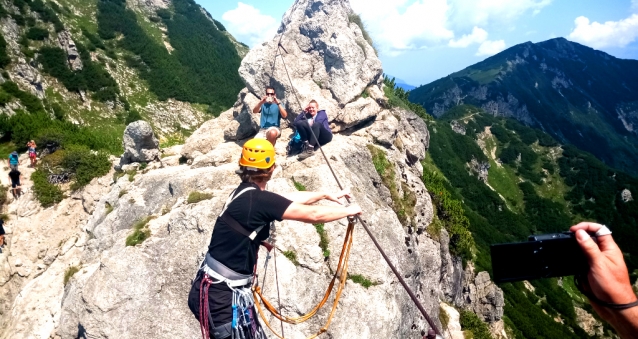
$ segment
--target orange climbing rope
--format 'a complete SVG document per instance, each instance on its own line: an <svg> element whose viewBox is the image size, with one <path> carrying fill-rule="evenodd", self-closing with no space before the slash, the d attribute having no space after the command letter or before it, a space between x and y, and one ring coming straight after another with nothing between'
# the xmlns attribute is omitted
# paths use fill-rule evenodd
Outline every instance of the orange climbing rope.
<svg viewBox="0 0 638 339"><path fill-rule="evenodd" d="M338 277L339 285L337 289L331 311L325 325L316 333L306 339L315 338L327 330L336 311L337 306L347 278L347 273L348 261L352 244L352 236L354 228L354 221L349 221L341 253L336 271L322 300L310 311L306 314L298 317L290 317L280 314L276 309L262 294L259 285L253 288L254 301L257 309L266 326L280 339L286 339L276 332L268 321L261 306L259 299L263 302L264 307L276 318L287 323L294 324L298 324L307 321L319 311L324 305L328 299L334 287L335 282Z"/></svg>

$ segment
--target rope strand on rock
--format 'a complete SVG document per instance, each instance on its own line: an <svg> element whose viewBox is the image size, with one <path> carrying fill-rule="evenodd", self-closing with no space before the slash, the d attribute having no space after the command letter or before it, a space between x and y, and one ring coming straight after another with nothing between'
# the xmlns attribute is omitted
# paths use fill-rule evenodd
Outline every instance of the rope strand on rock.
<svg viewBox="0 0 638 339"><path fill-rule="evenodd" d="M397 278L402 286L406 291L425 319L430 327L434 330L437 335L441 335L441 333L436 325L430 317L413 292L404 280L394 265L393 265L383 249L382 249L377 240L370 230L366 222L362 219L360 215L357 215L356 218L361 224L386 262ZM328 158L323 150L321 145L317 142L319 151L320 151L334 178L340 189L343 190L343 187L333 169ZM290 85L293 90L292 92L300 106L303 107L300 102L288 73L284 57L281 56L283 66L286 70L290 84ZM317 139L314 131L310 129L313 138ZM281 45L281 38L277 47L278 52ZM350 203L350 198L345 199Z"/></svg>

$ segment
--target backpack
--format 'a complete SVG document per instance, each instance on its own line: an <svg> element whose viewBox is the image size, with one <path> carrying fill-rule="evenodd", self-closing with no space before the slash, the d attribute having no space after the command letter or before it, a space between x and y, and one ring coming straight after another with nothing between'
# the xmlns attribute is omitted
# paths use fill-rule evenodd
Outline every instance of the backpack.
<svg viewBox="0 0 638 339"><path fill-rule="evenodd" d="M289 142L286 149L287 149L288 156L290 156L298 154L302 152L303 150L303 143L301 139L300 135L298 131L295 131L295 133Z"/></svg>
<svg viewBox="0 0 638 339"><path fill-rule="evenodd" d="M17 164L19 161L19 157L17 153L11 153L10 156L10 163L13 164Z"/></svg>

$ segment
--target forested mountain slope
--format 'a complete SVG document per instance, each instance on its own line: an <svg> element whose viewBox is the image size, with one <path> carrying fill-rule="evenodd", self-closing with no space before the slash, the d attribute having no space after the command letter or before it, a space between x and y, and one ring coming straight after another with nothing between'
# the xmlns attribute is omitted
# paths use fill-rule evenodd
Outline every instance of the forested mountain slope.
<svg viewBox="0 0 638 339"><path fill-rule="evenodd" d="M463 70L413 90L408 98L413 102L423 105L428 112L438 117L453 107L463 104L472 104L495 116L512 117L527 125L534 126L546 132L562 143L572 144L593 154L608 165L634 174L638 173L638 79L638 61L619 59L604 53L561 38L557 38L534 44L529 42L517 45Z"/></svg>
<svg viewBox="0 0 638 339"><path fill-rule="evenodd" d="M231 107L242 84L237 72L241 59L248 49L227 33L224 27L192 0L163 1L73 0L46 1L38 0L0 1L0 65L3 69L0 94L0 127L4 151L23 146L27 139L37 139L38 143L82 144L94 150L103 149L112 154L121 154L121 137L126 123L139 119L147 119L160 134L165 144L181 141L205 120Z"/></svg>
<svg viewBox="0 0 638 339"><path fill-rule="evenodd" d="M638 192L638 179L609 167L591 155L572 146L562 145L541 130L529 128L510 118L494 117L489 113L471 105L461 105L449 110L438 119L429 123L431 139L428 156L424 162L424 181L437 206L438 221L451 227L463 219L445 208L459 202L475 243L475 262L480 270L490 270L489 244L522 241L532 234L563 232L578 221L592 220L609 225L625 255L633 281L636 277L638 251L635 244L638 239L638 202L630 194ZM609 335L610 326L601 324L593 327L586 326L586 310L594 314L586 300L576 289L571 277L560 279L549 279L501 285L505 294L505 323L515 338L586 338Z"/></svg>

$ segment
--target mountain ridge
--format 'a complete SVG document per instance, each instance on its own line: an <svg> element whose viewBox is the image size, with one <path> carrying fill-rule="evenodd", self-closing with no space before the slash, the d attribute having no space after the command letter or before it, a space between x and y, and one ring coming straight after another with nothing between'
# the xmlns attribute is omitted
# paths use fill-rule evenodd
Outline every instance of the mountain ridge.
<svg viewBox="0 0 638 339"><path fill-rule="evenodd" d="M411 91L409 100L419 104L435 116L440 116L447 110L463 103L475 105L496 116L512 117L528 125L539 127L563 143L570 143L595 155L604 162L618 168L635 174L638 167L638 113L636 109L638 101L638 60L619 59L597 50L560 38L537 43L524 42L469 67Z"/></svg>

